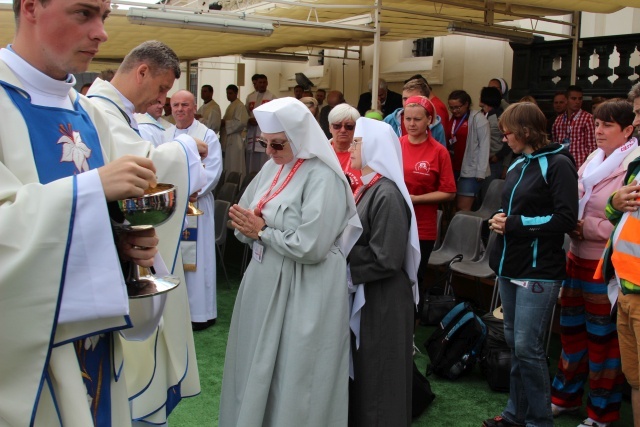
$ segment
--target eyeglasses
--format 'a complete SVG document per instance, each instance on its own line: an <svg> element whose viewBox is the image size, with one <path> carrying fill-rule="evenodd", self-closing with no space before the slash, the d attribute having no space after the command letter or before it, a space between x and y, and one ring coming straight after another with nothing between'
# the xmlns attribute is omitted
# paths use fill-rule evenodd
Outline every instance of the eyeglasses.
<svg viewBox="0 0 640 427"><path fill-rule="evenodd" d="M450 106L447 108L451 111L457 111L461 110L464 106Z"/></svg>
<svg viewBox="0 0 640 427"><path fill-rule="evenodd" d="M508 136L513 134L513 132L505 131L503 131L503 137L506 137L504 138L508 137Z"/></svg>
<svg viewBox="0 0 640 427"><path fill-rule="evenodd" d="M334 130L340 130L343 126L344 128L344 129L348 131L352 131L355 129L355 125L353 124L348 124L334 123L331 125Z"/></svg>
<svg viewBox="0 0 640 427"><path fill-rule="evenodd" d="M277 142L273 142L269 143L265 140L258 137L257 141L263 148L267 148L267 146L270 146L273 150L277 151L281 151L283 150L285 146L289 141Z"/></svg>

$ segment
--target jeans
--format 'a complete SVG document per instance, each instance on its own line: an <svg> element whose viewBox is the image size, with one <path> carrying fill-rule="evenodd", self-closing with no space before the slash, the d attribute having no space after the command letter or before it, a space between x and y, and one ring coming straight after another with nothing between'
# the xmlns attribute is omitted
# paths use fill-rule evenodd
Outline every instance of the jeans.
<svg viewBox="0 0 640 427"><path fill-rule="evenodd" d="M499 278L499 289L503 307L505 339L511 350L511 366L509 399L502 415L509 422L528 426L545 427L553 427L553 419L551 408L551 386L544 344L545 333L549 328L553 308L556 303L562 282L541 282L529 281L527 288L512 283L509 279Z"/></svg>

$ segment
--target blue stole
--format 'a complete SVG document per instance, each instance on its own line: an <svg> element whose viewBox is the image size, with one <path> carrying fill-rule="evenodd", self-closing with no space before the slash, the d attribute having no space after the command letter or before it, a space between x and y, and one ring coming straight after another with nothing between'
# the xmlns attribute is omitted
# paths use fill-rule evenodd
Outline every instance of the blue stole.
<svg viewBox="0 0 640 427"><path fill-rule="evenodd" d="M28 125L29 136L40 183L46 184L55 180L79 174L86 171L104 166L104 160L98 134L88 114L80 105L78 96L73 105L73 110L35 105L31 103L31 98L25 91L1 80L0 82L15 106L19 109ZM111 334L103 334L75 341L74 346L84 382L91 400L90 408L92 412L95 426L111 426L110 384L111 380Z"/></svg>

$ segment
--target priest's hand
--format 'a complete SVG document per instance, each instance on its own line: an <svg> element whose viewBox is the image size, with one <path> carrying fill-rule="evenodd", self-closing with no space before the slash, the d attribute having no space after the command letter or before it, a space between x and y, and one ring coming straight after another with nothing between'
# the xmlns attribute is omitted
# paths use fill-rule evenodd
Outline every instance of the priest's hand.
<svg viewBox="0 0 640 427"><path fill-rule="evenodd" d="M202 159L206 158L208 154L208 144L199 138L193 137L197 145L198 151Z"/></svg>
<svg viewBox="0 0 640 427"><path fill-rule="evenodd" d="M157 186L155 166L150 159L142 157L128 155L120 158L102 167L98 168L98 173L102 184L106 199L108 202L120 200L133 197L139 197L143 195L146 189Z"/></svg>
<svg viewBox="0 0 640 427"><path fill-rule="evenodd" d="M618 211L625 212L636 211L640 203L636 199L640 194L640 186L635 179L633 182L620 188L613 196L611 201L614 208Z"/></svg>
<svg viewBox="0 0 640 427"><path fill-rule="evenodd" d="M251 210L245 209L236 204L229 209L229 215L231 219L230 223L232 227L247 237L258 241L258 232L264 227L265 223L264 219L257 215Z"/></svg>
<svg viewBox="0 0 640 427"><path fill-rule="evenodd" d="M121 260L130 261L142 267L152 267L154 263L154 258L157 252L157 246L159 241L156 235L155 229L148 229L150 230L132 231L123 233L118 235L118 249Z"/></svg>

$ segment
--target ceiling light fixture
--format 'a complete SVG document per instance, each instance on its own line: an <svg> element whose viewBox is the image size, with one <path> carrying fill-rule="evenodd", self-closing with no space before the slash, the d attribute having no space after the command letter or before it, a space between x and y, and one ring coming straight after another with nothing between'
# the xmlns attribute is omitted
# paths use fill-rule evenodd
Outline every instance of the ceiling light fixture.
<svg viewBox="0 0 640 427"><path fill-rule="evenodd" d="M264 52L259 52L255 53L245 53L241 55L243 59L248 59L263 60L272 61L295 62L308 62L309 57L305 55L289 54L274 53Z"/></svg>
<svg viewBox="0 0 640 427"><path fill-rule="evenodd" d="M504 40L516 43L527 44L531 44L534 39L534 34L502 26L494 26L453 21L448 24L448 31L450 34L463 35L498 40Z"/></svg>
<svg viewBox="0 0 640 427"><path fill-rule="evenodd" d="M134 24L200 30L249 35L270 36L274 30L273 24L235 18L221 17L217 17L207 13L201 14L192 13L174 12L158 10L135 8L128 9L127 17L130 22Z"/></svg>

